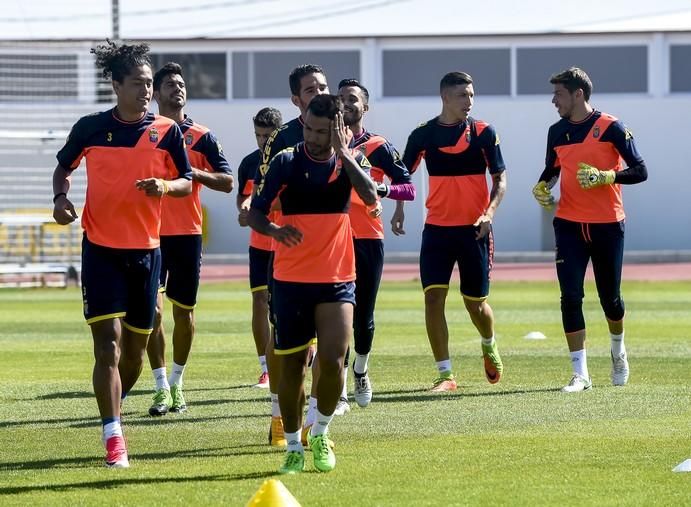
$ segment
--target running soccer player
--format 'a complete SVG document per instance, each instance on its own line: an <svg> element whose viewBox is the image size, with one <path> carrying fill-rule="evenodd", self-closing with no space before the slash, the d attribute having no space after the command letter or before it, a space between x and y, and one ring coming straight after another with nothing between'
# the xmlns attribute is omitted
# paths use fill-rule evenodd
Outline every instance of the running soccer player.
<svg viewBox="0 0 691 507"><path fill-rule="evenodd" d="M647 168L636 147L632 133L614 116L593 109L589 103L593 83L582 69L573 67L551 76L550 82L553 86L553 102L561 119L549 128L547 145L546 166L532 192L541 206L551 210L556 203L550 191L560 177L560 198L553 221L556 244L556 267L560 287L562 322L571 358L573 374L568 384L562 388L563 392L582 392L592 387L586 359L586 329L582 307L585 274L588 262L592 261L598 295L609 327L611 355L611 380L614 386L624 386L629 380L629 366L624 340L624 322L625 308L620 289L623 259L625 214L623 206L621 185L635 184L647 180ZM628 167L623 169L622 158Z"/></svg>
<svg viewBox="0 0 691 507"><path fill-rule="evenodd" d="M183 197L191 193L191 168L183 144L182 133L174 121L148 112L153 80L147 45L119 45L109 41L91 50L105 78L111 78L118 104L112 109L83 117L74 125L64 146L57 154L58 163L53 174L54 207L53 216L58 224L67 225L78 217L68 196L71 172L78 167L82 158L86 160L88 187L82 221L84 235L82 246L82 288L84 315L92 331L94 350L93 386L103 426L102 439L106 449L105 466L116 468L129 467L128 454L120 422L120 401L135 384L140 374L148 338L153 326L161 262L159 234L162 196Z"/></svg>
<svg viewBox="0 0 691 507"><path fill-rule="evenodd" d="M425 299L425 319L428 337L439 373L431 388L433 392L455 391L458 386L453 373L448 344L449 338L445 314L445 304L454 265L458 264L461 277L461 295L472 322L479 333L486 377L491 384L498 383L504 370L495 339L493 311L487 302L489 291L489 279L493 255L492 220L506 190L505 167L495 129L489 124L469 116L474 100L474 88L471 76L463 72L450 72L443 77L440 83L442 110L440 115L420 125L410 134L402 161L413 172L424 156L429 177L429 195L426 202L428 211L423 232L420 256L420 270ZM492 178L492 191L488 191L486 179L487 170Z"/></svg>
<svg viewBox="0 0 691 507"><path fill-rule="evenodd" d="M384 228L378 209L372 210L353 192L349 214L354 239L356 275L354 322L354 337L355 359L353 363L355 401L361 407L366 407L372 399L372 388L368 373L368 362L373 343L375 327L374 312L378 290L382 275L384 258ZM339 96L344 104L344 122L354 135L352 146L360 149L367 158L372 167L369 175L377 184L378 196L403 201L415 199L415 189L408 171L394 146L383 137L365 130L363 126L364 114L369 111L369 91L355 79L344 79L339 84ZM390 180L390 184L384 183L384 175ZM343 395L342 401L348 402Z"/></svg>
<svg viewBox="0 0 691 507"><path fill-rule="evenodd" d="M333 95L319 95L309 103L304 120L304 142L281 152L272 160L263 182L251 204L248 222L258 232L272 237L276 242L272 294L276 322L275 351L281 362L279 398L287 443L287 452L280 473L296 473L304 470L304 452L300 434L304 395L304 379L310 344L317 338L320 344L317 356L320 372L316 387L318 395L317 418L308 435L308 441L313 453L315 469L324 473L335 468L336 458L327 434L343 385L343 373L345 353L352 333L354 296L355 263L348 209L353 188L367 206L376 204L376 186L367 173L369 164L361 152L351 153L340 100ZM282 211L282 226L270 222L267 217L273 202L278 195Z"/></svg>
<svg viewBox="0 0 691 507"><path fill-rule="evenodd" d="M166 197L162 198L161 247L162 264L154 327L147 346L147 352L155 383L153 402L149 410L150 416L162 416L170 412L184 412L187 408L183 393L183 376L193 342L195 322L194 312L199 284L202 250L202 209L200 195L202 185L213 190L228 193L233 189L233 179L230 168L219 142L208 128L195 122L183 112L186 102L186 89L182 67L177 63L169 62L156 72L153 78L153 95L158 105L160 114L175 121L182 131L186 150L192 167L192 194L183 199L173 200ZM165 338L162 320L163 304L163 291L171 302L174 323L173 336L173 365L170 378L167 377L165 357Z"/></svg>
<svg viewBox="0 0 691 507"><path fill-rule="evenodd" d="M252 298L252 331L261 370L261 374L255 387L262 388L269 388L269 377L266 356L266 352L270 338L268 295L268 274L272 248L270 238L251 229L249 247L249 279ZM238 184L237 207L239 212L238 219L239 224L243 227L247 226L247 215L249 211L254 182L261 159L261 154L270 135L282 125L281 112L274 108L267 107L262 109L253 117L254 131L258 149L243 158L238 169Z"/></svg>
<svg viewBox="0 0 691 507"><path fill-rule="evenodd" d="M289 75L289 84L291 95L291 102L300 110L300 115L272 133L265 145L262 154L262 160L254 182L255 193L262 188L265 175L269 168L269 164L276 154L286 148L294 146L303 141L304 118L310 101L316 96L329 93L326 77L323 70L319 65L306 64L294 68ZM269 441L272 446L285 447L286 443L278 398L278 378L280 378L280 363L275 357L273 350L274 345L273 340L269 340L266 355L269 374L270 392L272 407L272 418L269 433ZM271 317L271 274L273 263L269 260L269 304ZM280 223L281 218L280 210L273 210L277 212L273 217L274 223ZM316 407L316 395L310 401L310 407ZM307 412L313 415L315 408Z"/></svg>

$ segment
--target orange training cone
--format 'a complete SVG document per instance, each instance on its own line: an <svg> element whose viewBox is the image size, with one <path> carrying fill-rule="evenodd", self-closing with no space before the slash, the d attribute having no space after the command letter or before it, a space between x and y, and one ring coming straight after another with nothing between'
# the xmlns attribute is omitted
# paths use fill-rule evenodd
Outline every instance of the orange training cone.
<svg viewBox="0 0 691 507"><path fill-rule="evenodd" d="M259 489L248 502L246 507L300 507L299 503L286 487L278 480L274 479L270 479L265 481Z"/></svg>

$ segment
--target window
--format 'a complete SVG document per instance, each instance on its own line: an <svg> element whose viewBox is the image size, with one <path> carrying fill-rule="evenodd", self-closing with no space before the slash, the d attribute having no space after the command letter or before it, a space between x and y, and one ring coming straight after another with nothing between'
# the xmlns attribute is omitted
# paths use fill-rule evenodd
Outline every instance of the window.
<svg viewBox="0 0 691 507"><path fill-rule="evenodd" d="M595 46L587 47L518 48L517 53L517 94L550 94L552 90L549 80L552 75L573 66L583 69L590 77L593 82L593 93L644 93L648 91L647 81L648 59L646 46Z"/></svg>
<svg viewBox="0 0 691 507"><path fill-rule="evenodd" d="M672 45L670 48L670 92L691 92L691 45Z"/></svg>
<svg viewBox="0 0 691 507"><path fill-rule="evenodd" d="M30 54L0 53L0 102L42 102L77 101L79 92L79 75L76 54L43 54L34 52Z"/></svg>
<svg viewBox="0 0 691 507"><path fill-rule="evenodd" d="M153 53L151 57L155 72L166 63L171 61L180 64L183 70L188 99L227 99L226 72L226 53Z"/></svg>
<svg viewBox="0 0 691 507"><path fill-rule="evenodd" d="M467 72L473 77L475 92L479 95L510 95L510 49L453 49L425 50L384 50L383 55L383 96L391 97L439 96L439 81L447 73L453 71Z"/></svg>
<svg viewBox="0 0 691 507"><path fill-rule="evenodd" d="M314 64L319 65L324 69L333 94L334 88L342 78L360 78L360 51L334 51L239 52L234 52L232 64L233 74L233 98L284 98L290 95L288 77L291 71L296 67L303 64Z"/></svg>

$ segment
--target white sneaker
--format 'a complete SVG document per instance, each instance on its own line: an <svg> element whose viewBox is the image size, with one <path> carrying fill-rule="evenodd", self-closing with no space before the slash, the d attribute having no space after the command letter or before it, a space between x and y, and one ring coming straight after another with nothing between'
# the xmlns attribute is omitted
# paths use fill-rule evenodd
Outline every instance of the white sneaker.
<svg viewBox="0 0 691 507"><path fill-rule="evenodd" d="M627 384L629 376L629 366L626 352L623 352L617 357L611 354L612 365L611 376L612 384L615 386L623 386Z"/></svg>
<svg viewBox="0 0 691 507"><path fill-rule="evenodd" d="M348 412L350 411L350 406L348 402L347 398L341 397L334 411L334 416L340 416L344 415Z"/></svg>
<svg viewBox="0 0 691 507"><path fill-rule="evenodd" d="M585 378L578 374L574 374L571 379L569 383L561 389L561 392L571 393L574 392L581 392L592 388L592 383L590 378Z"/></svg>
<svg viewBox="0 0 691 507"><path fill-rule="evenodd" d="M354 374L354 397L357 404L363 408L368 406L372 398L372 390L367 371L362 376L358 376L358 374Z"/></svg>

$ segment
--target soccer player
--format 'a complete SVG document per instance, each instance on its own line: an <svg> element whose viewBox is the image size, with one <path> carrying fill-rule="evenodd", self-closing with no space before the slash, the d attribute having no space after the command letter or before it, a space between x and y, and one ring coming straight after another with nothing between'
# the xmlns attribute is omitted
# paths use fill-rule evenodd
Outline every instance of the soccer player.
<svg viewBox="0 0 691 507"><path fill-rule="evenodd" d="M118 104L112 109L83 117L74 125L64 146L57 154L58 163L53 175L54 206L53 217L58 224L67 225L77 218L74 206L68 198L71 172L78 167L82 158L86 159L88 186L82 220L84 235L82 246L82 288L84 315L92 331L94 350L93 385L103 426L103 441L106 448L105 466L119 468L129 467L128 454L120 422L120 401L135 384L141 372L148 337L153 328L161 259L159 245L161 196L183 197L191 193L191 170L180 129L174 121L148 112L153 80L147 45L119 45L108 41L92 50L105 78L111 78Z"/></svg>
<svg viewBox="0 0 691 507"><path fill-rule="evenodd" d="M420 256L420 271L425 300L425 318L427 333L439 374L431 387L433 392L453 391L458 387L453 373L448 344L449 339L445 313L445 302L454 265L458 263L461 279L461 295L472 322L479 333L486 377L491 384L498 383L504 370L495 339L493 311L487 302L489 291L489 278L493 255L492 220L506 190L505 167L495 129L489 124L469 116L474 100L474 88L471 76L463 72L450 72L443 77L440 83L442 110L440 115L420 125L410 134L402 161L413 172L424 156L429 176L429 195L426 202L428 211L423 232ZM488 170L492 180L492 190L488 191L486 176Z"/></svg>
<svg viewBox="0 0 691 507"><path fill-rule="evenodd" d="M560 177L560 198L553 221L556 244L556 268L560 287L562 323L571 357L573 376L562 392L580 392L592 388L586 360L586 330L582 307L585 274L588 262L592 261L598 295L609 327L612 365L611 380L614 386L625 386L629 377L629 366L624 340L624 321L625 309L620 290L624 243L624 214L621 185L641 183L647 179L647 168L635 145L632 133L616 117L593 109L589 103L592 90L592 82L584 70L574 67L551 76L550 82L553 86L553 102L561 119L549 128L547 145L546 166L532 192L541 206L551 210L556 203L550 191ZM622 158L628 167L624 169L621 163Z"/></svg>
<svg viewBox="0 0 691 507"><path fill-rule="evenodd" d="M186 102L186 90L182 67L177 63L169 62L156 72L153 78L153 95L158 105L160 114L175 121L183 134L185 146L192 168L192 195L174 200L167 197L162 198L161 247L162 264L154 327L147 346L147 352L155 383L155 391L149 412L150 416L162 416L170 412L184 412L187 408L183 393L183 376L193 341L195 322L194 310L198 291L202 251L202 209L200 195L202 185L213 190L229 193L234 188L231 170L218 140L208 128L195 122L183 112ZM173 366L169 380L166 373L164 328L162 323L163 291L171 302L174 323L173 336Z"/></svg>
<svg viewBox="0 0 691 507"><path fill-rule="evenodd" d="M356 277L354 321L354 339L355 359L353 363L354 381L354 399L361 408L369 405L372 397L372 390L368 372L368 362L375 331L374 312L377 294L382 275L384 258L384 228L378 209L372 210L353 192L349 214L354 240L356 271ZM359 148L367 158L372 167L369 175L377 184L378 197L403 201L415 199L415 189L408 171L394 146L383 137L365 130L363 126L364 115L369 111L369 91L355 79L344 79L339 84L339 95L344 105L344 122L349 128L354 136L352 146ZM390 184L384 183L384 175L390 180Z"/></svg>
<svg viewBox="0 0 691 507"><path fill-rule="evenodd" d="M269 377L266 358L266 352L270 337L268 297L268 274L272 248L270 238L251 230L249 248L249 279L252 298L252 331L261 370L261 374L255 387L262 388L269 388ZM247 215L249 211L254 182L261 159L262 151L270 135L282 125L281 112L274 108L267 107L262 109L253 117L254 131L258 149L243 158L238 169L238 184L237 207L239 212L238 219L239 224L243 227L247 226Z"/></svg>
<svg viewBox="0 0 691 507"><path fill-rule="evenodd" d="M323 70L320 66L312 64L305 64L294 68L289 75L289 84L291 95L291 102L300 110L300 115L272 133L264 146L261 163L254 184L255 192L262 188L265 175L274 156L285 148L292 147L304 140L303 136L304 120L309 103L315 96L329 93L326 77ZM274 345L273 340L269 340L269 345L266 352L267 364L269 373L270 393L272 405L272 418L269 433L269 441L272 446L284 447L286 443L278 398L278 380L280 376L280 363L275 357L273 350ZM271 317L271 283L272 261L269 260L269 304ZM311 414L316 410L316 395L310 400ZM280 223L281 218L280 210L273 210L278 212L271 218L276 223Z"/></svg>
<svg viewBox="0 0 691 507"><path fill-rule="evenodd" d="M304 119L304 142L280 152L271 162L261 187L252 202L248 220L252 228L276 240L272 293L274 314L276 319L275 352L281 363L279 398L287 443L287 452L280 473L296 473L304 470L304 452L300 434L304 396L303 392L309 345L317 338L320 343L317 358L320 372L316 388L318 395L317 418L308 435L308 441L313 453L315 468L323 473L335 467L336 460L327 432L342 390L345 353L352 333L354 296L355 263L348 209L353 188L367 206L376 204L376 186L367 173L369 164L361 152L351 153L340 100L333 95L318 95L309 104ZM281 200L282 226L269 222L267 215L276 196Z"/></svg>

